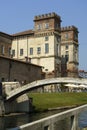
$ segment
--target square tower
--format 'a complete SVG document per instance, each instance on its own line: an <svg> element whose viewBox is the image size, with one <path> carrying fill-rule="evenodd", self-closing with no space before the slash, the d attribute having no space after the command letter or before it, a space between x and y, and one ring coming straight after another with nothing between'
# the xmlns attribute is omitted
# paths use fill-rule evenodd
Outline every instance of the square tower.
<svg viewBox="0 0 87 130"><path fill-rule="evenodd" d="M39 33L43 32L47 31L45 32L50 31L55 31L60 32L61 30L60 31L61 27L61 20L60 16L55 13L48 13L50 14L45 14L39 15L34 17L34 24L35 22L34 27L35 33L38 33L41 32Z"/></svg>
<svg viewBox="0 0 87 130"><path fill-rule="evenodd" d="M49 77L53 77L60 76L61 70L61 54L60 50L61 51L60 47L61 45L60 46L61 32L61 20L60 16L59 16L55 13L50 13L46 14L40 15L34 17L34 30L35 46L36 46L38 51L38 56L37 54L35 59L32 55L32 60L34 64L37 61L38 66L39 65L44 66L43 70L46 74L47 79Z"/></svg>
<svg viewBox="0 0 87 130"><path fill-rule="evenodd" d="M61 30L61 53L62 61L66 60L64 61L66 62L64 62L66 66L65 68L67 69L65 71L68 77L78 77L78 66L79 62L78 53L78 46L79 48L78 41L78 29L74 26L70 26L66 27L62 27ZM63 73L62 71L62 75L63 77ZM63 65L63 62L62 63Z"/></svg>

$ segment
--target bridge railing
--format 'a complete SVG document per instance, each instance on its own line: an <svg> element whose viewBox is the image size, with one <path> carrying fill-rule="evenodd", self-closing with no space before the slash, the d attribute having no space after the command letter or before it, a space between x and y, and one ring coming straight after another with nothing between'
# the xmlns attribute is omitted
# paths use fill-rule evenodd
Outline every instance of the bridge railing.
<svg viewBox="0 0 87 130"><path fill-rule="evenodd" d="M31 83L25 85L12 91L9 93L8 94L6 98L7 100L14 97L15 95L15 97L21 94L23 94L31 90L32 89L38 88L44 86L52 84L68 83L71 83L84 84L82 83L87 84L87 79L77 78L71 78L67 77L69 78L53 78L41 80L38 80Z"/></svg>
<svg viewBox="0 0 87 130"><path fill-rule="evenodd" d="M9 130L26 130L24 129L29 130L27 129L32 130L59 130L57 129L63 130L61 129L66 130L66 129L69 130L81 130L79 125L78 124L78 119L80 112L84 111L82 110L87 110L87 105L84 105L82 106L68 110L60 113L56 114L53 115L39 120L29 123L25 124L15 128ZM60 126L60 120L62 123ZM66 120L66 119L68 119L67 123ZM65 122L62 122L63 121L65 120Z"/></svg>

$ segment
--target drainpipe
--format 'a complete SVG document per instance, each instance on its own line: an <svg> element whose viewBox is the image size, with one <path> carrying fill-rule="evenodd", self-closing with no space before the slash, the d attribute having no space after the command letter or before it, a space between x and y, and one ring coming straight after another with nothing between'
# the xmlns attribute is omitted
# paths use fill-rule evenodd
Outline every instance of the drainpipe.
<svg viewBox="0 0 87 130"><path fill-rule="evenodd" d="M18 37L17 40L17 60L18 58L19 46Z"/></svg>
<svg viewBox="0 0 87 130"><path fill-rule="evenodd" d="M28 56L28 35L27 37L27 58Z"/></svg>
<svg viewBox="0 0 87 130"><path fill-rule="evenodd" d="M8 81L10 81L10 77L11 71L11 61L9 61L9 67L8 71L9 69L8 76Z"/></svg>

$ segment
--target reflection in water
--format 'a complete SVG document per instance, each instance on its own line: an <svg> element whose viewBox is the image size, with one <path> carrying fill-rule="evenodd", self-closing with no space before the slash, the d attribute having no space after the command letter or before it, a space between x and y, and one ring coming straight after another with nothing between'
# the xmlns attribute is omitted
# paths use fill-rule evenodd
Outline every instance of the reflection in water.
<svg viewBox="0 0 87 130"><path fill-rule="evenodd" d="M80 113L78 121L79 121L79 127L82 128L87 128L87 110L84 111Z"/></svg>
<svg viewBox="0 0 87 130"><path fill-rule="evenodd" d="M0 130L8 130L8 129L16 127L30 122L40 119L44 117L46 117L53 114L59 113L59 111L52 111L52 112L50 111L48 112L41 113L27 114L16 115L1 117L0 120ZM54 128L56 130L70 130L71 123L70 121L70 117L69 117L67 118L66 118L63 120L56 122L55 121ZM87 111L82 112L79 116L79 126L80 128L87 127Z"/></svg>
<svg viewBox="0 0 87 130"><path fill-rule="evenodd" d="M2 117L0 119L0 130L5 130L19 126L33 121L40 119L44 117L48 117L47 116L55 114L61 112L59 111L51 111L53 112L50 111L48 112L40 113L26 114L15 115Z"/></svg>
<svg viewBox="0 0 87 130"><path fill-rule="evenodd" d="M18 115L12 116L8 116L0 118L0 130L6 130L6 129L15 127L21 125L25 124L29 122L29 116L26 114L22 115Z"/></svg>
<svg viewBox="0 0 87 130"><path fill-rule="evenodd" d="M1 119L0 122L0 130L7 130L11 128L15 128L14 127L18 126L31 122L33 120L37 120L38 116L39 115L33 116L30 117L28 114L24 114L26 115L16 116L6 117ZM54 126L55 130L59 129L60 130L67 130L65 129L70 130L70 121L68 117L67 119L65 119L55 123Z"/></svg>

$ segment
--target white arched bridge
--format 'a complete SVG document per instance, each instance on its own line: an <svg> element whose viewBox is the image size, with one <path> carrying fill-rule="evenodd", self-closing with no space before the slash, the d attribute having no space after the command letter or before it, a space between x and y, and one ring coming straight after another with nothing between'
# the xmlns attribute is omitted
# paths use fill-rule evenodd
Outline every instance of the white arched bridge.
<svg viewBox="0 0 87 130"><path fill-rule="evenodd" d="M11 91L11 93L10 91L6 97L7 102L8 100L12 100L13 98L13 100L18 97L28 92L29 91L34 90L32 89L40 88L40 87L52 84L56 84L67 83L82 84L87 84L87 79L77 78L69 78L66 77L62 78L52 78L46 79L35 81L31 83L25 85L14 90Z"/></svg>

